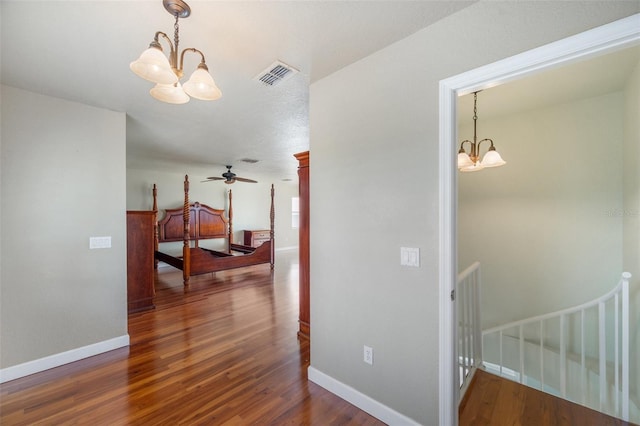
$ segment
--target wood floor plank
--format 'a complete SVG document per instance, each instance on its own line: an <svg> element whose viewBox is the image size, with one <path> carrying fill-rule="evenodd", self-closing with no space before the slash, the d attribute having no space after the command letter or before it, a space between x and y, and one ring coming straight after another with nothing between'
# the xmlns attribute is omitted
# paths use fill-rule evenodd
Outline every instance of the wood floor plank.
<svg viewBox="0 0 640 426"><path fill-rule="evenodd" d="M309 363L309 344L297 339L298 294L297 251L278 253L275 273L265 265L193 277L189 289L182 288L182 273L169 267L160 269L156 278L155 310L129 315L130 346L0 385L0 425L21 425L231 425L263 424L284 425L383 425L380 421L307 380L306 369Z"/></svg>
<svg viewBox="0 0 640 426"><path fill-rule="evenodd" d="M507 425L538 426L633 426L633 423L626 422L588 408L486 372L478 369L465 397L465 403L459 407L459 426L482 426L486 425L497 426Z"/></svg>

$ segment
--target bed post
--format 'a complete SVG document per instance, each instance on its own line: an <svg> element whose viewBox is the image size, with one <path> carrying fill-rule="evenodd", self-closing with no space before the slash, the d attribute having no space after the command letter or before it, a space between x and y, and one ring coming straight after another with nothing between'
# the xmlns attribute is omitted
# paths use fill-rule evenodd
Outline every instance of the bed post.
<svg viewBox="0 0 640 426"><path fill-rule="evenodd" d="M228 233L228 253L231 254L232 252L231 248L233 236L233 216L232 195L232 191L230 188L229 190L228 196L229 200L229 212Z"/></svg>
<svg viewBox="0 0 640 426"><path fill-rule="evenodd" d="M155 252L157 252L159 247L158 222L158 218L157 195L157 188L154 182L152 191L153 197L153 205L152 210L154 213L154 269L157 269L158 265L158 261L155 256Z"/></svg>
<svg viewBox="0 0 640 426"><path fill-rule="evenodd" d="M271 196L270 219L270 246L271 244L270 251L271 251L270 256L270 269L272 270L274 269L275 253L274 229L275 210L274 205L274 186L272 183L271 188Z"/></svg>
<svg viewBox="0 0 640 426"><path fill-rule="evenodd" d="M190 264L189 223L190 218L189 197L188 193L189 191L189 186L188 175L185 175L184 188L184 195L183 218L184 227L183 242L183 285L188 287L190 278Z"/></svg>

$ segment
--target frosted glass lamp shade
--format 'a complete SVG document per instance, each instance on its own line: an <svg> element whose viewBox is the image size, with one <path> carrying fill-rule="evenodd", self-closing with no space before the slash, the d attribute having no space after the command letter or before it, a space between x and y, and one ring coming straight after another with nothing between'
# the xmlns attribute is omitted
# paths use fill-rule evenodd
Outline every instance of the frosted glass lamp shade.
<svg viewBox="0 0 640 426"><path fill-rule="evenodd" d="M172 84L177 82L178 78L171 68L169 61L162 51L162 50L156 47L150 47L144 51L138 59L130 64L130 69L138 76L149 81L159 84Z"/></svg>
<svg viewBox="0 0 640 426"><path fill-rule="evenodd" d="M193 73L184 85L184 91L190 96L202 100L216 100L221 98L222 94L212 77L206 69L206 67L198 67Z"/></svg>
<svg viewBox="0 0 640 426"><path fill-rule="evenodd" d="M473 172L482 170L485 167L480 163L482 162L475 162L477 163L472 163L469 165L458 169L462 172Z"/></svg>
<svg viewBox="0 0 640 426"><path fill-rule="evenodd" d="M174 104L182 104L187 103L190 99L183 89L179 82L174 84L158 84L150 90L150 93L154 98L163 102Z"/></svg>
<svg viewBox="0 0 640 426"><path fill-rule="evenodd" d="M474 165L473 164L473 163L469 156L466 152L463 151L458 153L457 163L457 167L460 169Z"/></svg>
<svg viewBox="0 0 640 426"><path fill-rule="evenodd" d="M499 153L494 149L490 149L484 156L481 162L483 167L496 167L504 165L506 163L501 157Z"/></svg>

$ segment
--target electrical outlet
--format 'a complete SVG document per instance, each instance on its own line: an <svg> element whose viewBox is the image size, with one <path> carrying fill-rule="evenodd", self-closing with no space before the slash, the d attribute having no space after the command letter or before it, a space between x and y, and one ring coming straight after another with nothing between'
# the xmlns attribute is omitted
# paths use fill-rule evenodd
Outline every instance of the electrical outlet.
<svg viewBox="0 0 640 426"><path fill-rule="evenodd" d="M364 362L370 365L373 365L373 350L372 348L365 345L364 346Z"/></svg>

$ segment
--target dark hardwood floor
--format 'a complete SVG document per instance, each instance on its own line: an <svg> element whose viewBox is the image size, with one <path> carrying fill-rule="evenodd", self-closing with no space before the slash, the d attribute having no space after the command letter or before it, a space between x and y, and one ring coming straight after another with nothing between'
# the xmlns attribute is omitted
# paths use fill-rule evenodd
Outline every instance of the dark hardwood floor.
<svg viewBox="0 0 640 426"><path fill-rule="evenodd" d="M156 275L156 310L129 315L130 347L117 350L0 385L0 424L5 425L125 425L237 425L258 424L281 425L382 425L379 421L320 387L307 381L306 370L309 360L309 344L297 339L298 295L298 276L297 251L278 253L275 273L265 265L193 277L189 289L183 289L181 272L169 267L164 268Z"/></svg>
<svg viewBox="0 0 640 426"><path fill-rule="evenodd" d="M129 315L130 346L0 385L0 424L9 425L379 425L383 423L320 387L307 381L306 371L309 361L309 344L297 339L298 323L298 274L297 251L278 253L276 269L273 273L264 265L194 277L188 290L183 288L181 272L169 267L161 268L156 280L156 310ZM619 420L492 375L480 370L460 408L460 425L581 425L628 425Z"/></svg>
<svg viewBox="0 0 640 426"><path fill-rule="evenodd" d="M537 390L483 371L478 370L459 409L459 426L475 426L490 425L494 426L509 425L537 426L550 425L583 426L627 426L632 424Z"/></svg>

